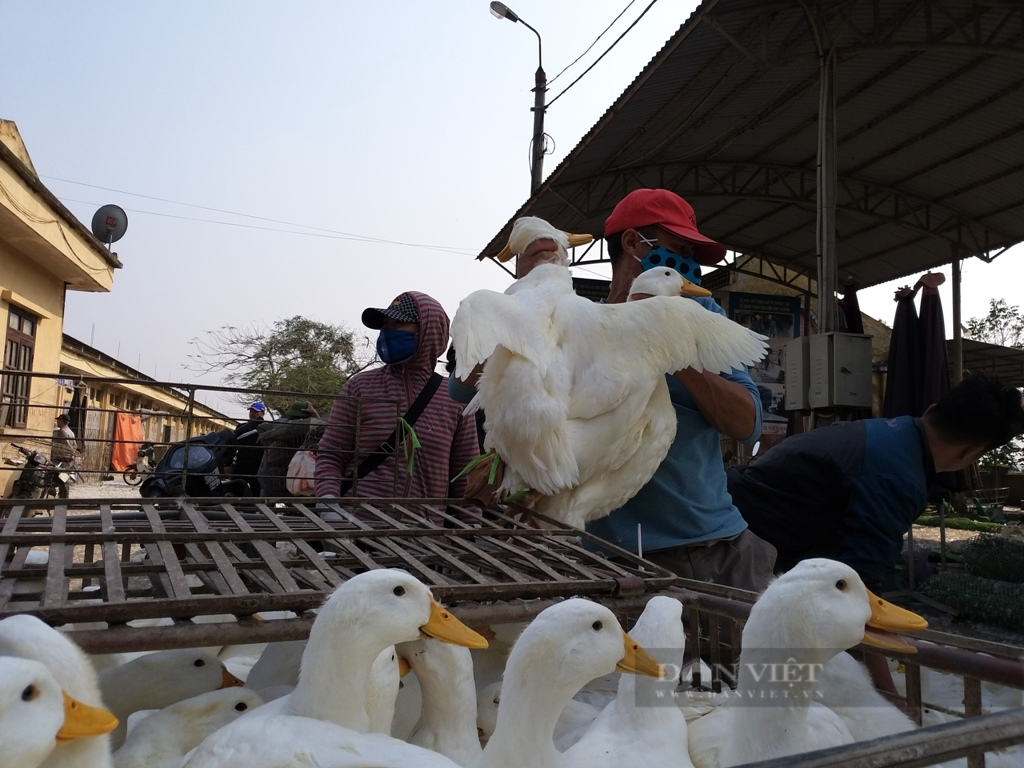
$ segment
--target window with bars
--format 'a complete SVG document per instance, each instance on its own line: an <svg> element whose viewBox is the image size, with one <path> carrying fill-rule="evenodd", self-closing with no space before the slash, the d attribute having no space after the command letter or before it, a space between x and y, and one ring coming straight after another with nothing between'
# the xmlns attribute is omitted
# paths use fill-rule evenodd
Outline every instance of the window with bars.
<svg viewBox="0 0 1024 768"><path fill-rule="evenodd" d="M27 426L31 376L9 373L13 371L32 372L34 347L39 318L23 309L11 306L8 311L8 318L3 363L4 372L0 386L0 423L5 427L23 427Z"/></svg>

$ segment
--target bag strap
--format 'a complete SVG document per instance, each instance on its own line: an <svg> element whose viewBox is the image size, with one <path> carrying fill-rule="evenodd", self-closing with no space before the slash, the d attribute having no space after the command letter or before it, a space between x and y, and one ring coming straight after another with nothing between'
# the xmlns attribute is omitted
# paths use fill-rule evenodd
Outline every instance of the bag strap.
<svg viewBox="0 0 1024 768"><path fill-rule="evenodd" d="M359 465L357 472L357 479L361 479L367 475L383 463L396 449L398 428L397 424L395 429L385 440L376 451L365 457ZM408 426L412 426L423 411L439 387L443 377L435 371L403 417ZM352 486L352 480L346 479L341 482L338 496L343 496Z"/></svg>

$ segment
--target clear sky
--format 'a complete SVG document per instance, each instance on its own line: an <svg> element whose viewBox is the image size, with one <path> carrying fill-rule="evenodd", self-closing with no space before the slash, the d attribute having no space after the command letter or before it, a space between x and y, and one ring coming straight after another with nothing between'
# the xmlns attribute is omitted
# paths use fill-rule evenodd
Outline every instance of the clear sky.
<svg viewBox="0 0 1024 768"><path fill-rule="evenodd" d="M260 0L181 0L166 2L4 1L4 77L0 84L0 117L16 122L42 181L87 225L98 206L114 202L129 213L128 234L113 247L123 263L110 294L68 293L64 331L161 380L221 382L186 369L191 340L221 326L266 324L298 314L365 332L358 319L365 306L383 306L404 289L434 294L452 315L462 297L480 287L503 289L510 280L501 269L472 259L528 196L533 78L538 56L537 39L527 27L492 17L486 0L343 0L285 3ZM555 167L692 12L695 1L659 0L607 56L547 112L545 128L556 150L544 160L546 173ZM651 0L514 0L507 5L541 33L550 100L562 91L641 15ZM964 318L986 314L989 297L1019 303L1011 286L1020 285L1012 251L989 265L972 260L964 268ZM892 284L861 293L863 311L890 324L895 308ZM952 302L946 285L942 295L949 324ZM209 399L231 415L239 409Z"/></svg>

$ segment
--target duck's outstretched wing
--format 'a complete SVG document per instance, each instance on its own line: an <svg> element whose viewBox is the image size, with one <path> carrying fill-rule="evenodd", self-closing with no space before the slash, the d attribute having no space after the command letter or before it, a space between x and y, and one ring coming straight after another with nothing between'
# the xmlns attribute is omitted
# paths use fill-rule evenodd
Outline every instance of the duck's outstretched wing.
<svg viewBox="0 0 1024 768"><path fill-rule="evenodd" d="M564 267L543 264L526 277L513 284L506 293L484 290L476 291L462 300L451 325L451 333L457 358L455 375L462 379L477 365L487 360L499 345L539 367L543 373L553 357L561 336L553 323L554 306L564 295L572 293L571 275Z"/></svg>
<svg viewBox="0 0 1024 768"><path fill-rule="evenodd" d="M690 367L720 373L754 364L764 356L767 350L766 337L755 333L727 318L705 308L695 301L683 298L656 296L642 301L597 307L602 311L601 321L591 325L590 333L596 336L588 342L595 347L605 346L618 351L611 354L627 360L632 367L664 373L670 373Z"/></svg>

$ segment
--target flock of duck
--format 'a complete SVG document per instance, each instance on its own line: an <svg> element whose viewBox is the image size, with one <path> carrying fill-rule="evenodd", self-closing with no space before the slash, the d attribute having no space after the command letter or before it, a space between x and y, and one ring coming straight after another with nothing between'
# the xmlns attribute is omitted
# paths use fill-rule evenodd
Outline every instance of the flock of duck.
<svg viewBox="0 0 1024 768"><path fill-rule="evenodd" d="M0 760L5 768L260 768L283 767L559 768L625 766L721 768L833 746L914 728L909 719L874 692L861 666L843 651L863 641L891 648L900 640L888 632L921 630L923 620L872 595L847 565L821 559L805 561L770 585L753 608L745 628L737 688L714 701L686 699L676 689L684 651L682 605L672 597L654 596L628 635L608 608L584 599L568 599L548 607L525 627L506 625L478 633L438 604L424 584L403 570L381 569L357 575L340 586L320 608L307 642L271 644L249 657L229 659L245 685L208 649L151 652L121 664L85 654L67 636L31 616L19 615L0 620Z"/></svg>

